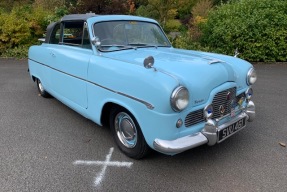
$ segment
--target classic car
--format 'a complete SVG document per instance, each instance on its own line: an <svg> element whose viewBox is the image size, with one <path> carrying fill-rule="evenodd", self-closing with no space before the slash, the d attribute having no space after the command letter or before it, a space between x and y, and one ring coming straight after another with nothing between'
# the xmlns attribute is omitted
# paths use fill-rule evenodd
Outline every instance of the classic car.
<svg viewBox="0 0 287 192"><path fill-rule="evenodd" d="M255 118L255 104L251 101L253 93L252 86L255 82L257 77L254 67L246 61L232 56L197 51L177 49L173 47L160 26L155 20L136 16L118 15L73 14L64 16L60 21L48 25L44 43L40 45L31 46L29 50L28 66L31 79L36 82L40 94L44 97L52 96L90 120L101 126L110 127L116 144L123 153L132 158L139 159L147 155L150 149L169 155L174 155L204 144L211 146L220 143L242 129Z"/></svg>

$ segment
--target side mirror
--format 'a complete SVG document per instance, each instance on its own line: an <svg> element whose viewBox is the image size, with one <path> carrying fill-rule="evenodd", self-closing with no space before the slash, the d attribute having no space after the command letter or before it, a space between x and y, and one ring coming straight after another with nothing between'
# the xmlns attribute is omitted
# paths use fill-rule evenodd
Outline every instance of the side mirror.
<svg viewBox="0 0 287 192"><path fill-rule="evenodd" d="M154 58L151 56L148 57L144 59L144 63L143 63L145 68L149 69L152 68L153 68L154 62Z"/></svg>
<svg viewBox="0 0 287 192"><path fill-rule="evenodd" d="M99 37L96 36L92 38L91 41L94 46L99 47L101 44Z"/></svg>

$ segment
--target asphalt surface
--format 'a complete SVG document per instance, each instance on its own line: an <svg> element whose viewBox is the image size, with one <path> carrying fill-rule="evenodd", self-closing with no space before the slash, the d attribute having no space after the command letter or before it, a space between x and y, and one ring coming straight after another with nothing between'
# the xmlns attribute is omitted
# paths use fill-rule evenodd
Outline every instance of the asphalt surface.
<svg viewBox="0 0 287 192"><path fill-rule="evenodd" d="M108 128L98 126L67 107L55 99L44 99L38 95L36 85L30 78L27 71L27 60L0 59L0 191L89 191L161 191L165 192L174 191L237 191L269 191L283 192L287 191L287 147L280 146L279 142L287 144L287 65L255 65L258 75L258 80L254 88L255 95L253 99L256 105L256 119L243 130L222 143L212 147L202 146L174 156L168 156L153 152L146 158L142 160L133 160L122 154L115 145ZM86 161L93 161L88 165ZM110 163L105 163L109 159Z"/></svg>

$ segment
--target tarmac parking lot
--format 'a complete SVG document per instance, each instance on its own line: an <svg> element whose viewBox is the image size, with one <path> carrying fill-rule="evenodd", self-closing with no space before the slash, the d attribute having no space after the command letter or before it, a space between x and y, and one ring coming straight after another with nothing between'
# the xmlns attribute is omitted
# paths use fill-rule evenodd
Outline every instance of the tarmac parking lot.
<svg viewBox="0 0 287 192"><path fill-rule="evenodd" d="M148 191L165 192L178 191L182 192L195 191L245 192L254 191L266 191L287 192L287 146L287 124L287 64L255 64L258 76L258 80L254 87L254 102L256 106L256 119L243 130L221 143L211 147L205 145L174 156L167 156L153 151L147 158L140 160L133 160L121 153L115 144L108 128L99 126L70 109L54 98L45 99L38 95L36 84L29 78L27 60L0 59L0 181L0 192L21 191Z"/></svg>

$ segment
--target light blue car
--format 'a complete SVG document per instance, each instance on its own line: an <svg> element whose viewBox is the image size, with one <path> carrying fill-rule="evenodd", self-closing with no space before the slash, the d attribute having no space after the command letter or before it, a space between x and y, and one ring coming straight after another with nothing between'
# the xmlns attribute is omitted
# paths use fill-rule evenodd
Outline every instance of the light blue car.
<svg viewBox="0 0 287 192"><path fill-rule="evenodd" d="M253 93L251 86L255 83L257 78L255 70L251 64L235 57L203 52L177 49L172 47L168 39L159 25L155 20L141 17L117 15L76 14L64 16L61 21L53 23L48 26L45 42L38 46L31 46L29 50L29 70L32 80L36 82L40 93L44 98L51 95L82 115L98 124L110 127L116 143L123 153L132 158L139 159L147 155L150 148L165 154L173 155L204 144L213 145L221 142L245 127L247 123L255 119L255 105L251 100Z"/></svg>

